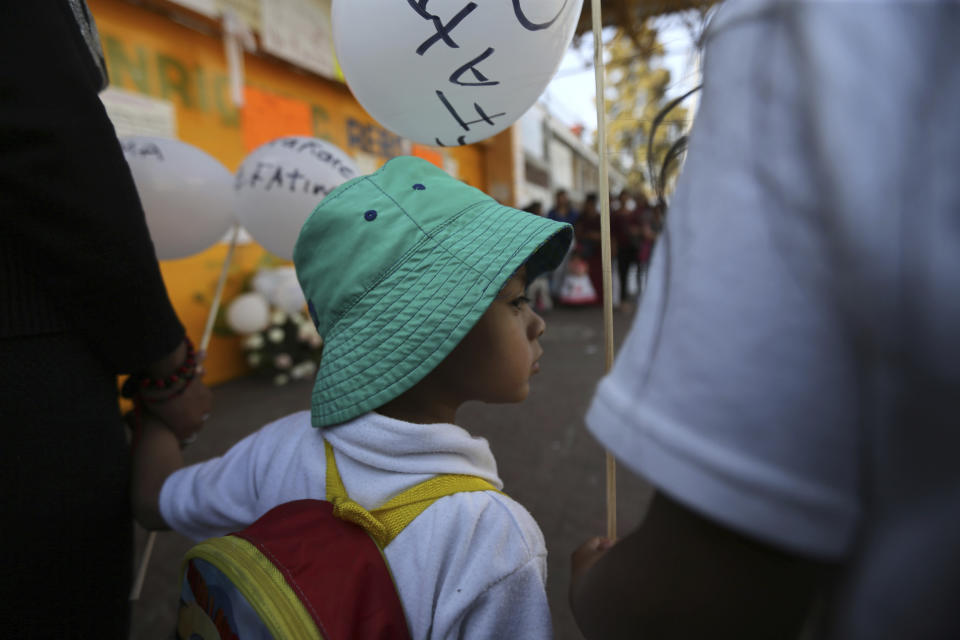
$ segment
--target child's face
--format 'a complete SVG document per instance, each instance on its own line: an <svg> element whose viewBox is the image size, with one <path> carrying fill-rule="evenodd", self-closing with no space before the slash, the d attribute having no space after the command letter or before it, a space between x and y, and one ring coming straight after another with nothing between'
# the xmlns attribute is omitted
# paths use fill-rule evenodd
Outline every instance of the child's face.
<svg viewBox="0 0 960 640"><path fill-rule="evenodd" d="M495 403L520 402L529 394L529 380L539 369L539 360L543 352L537 339L545 331L545 322L531 307L525 295L525 267L510 279L477 323L457 346L431 374L435 381L447 388L449 394L463 402L473 400Z"/></svg>

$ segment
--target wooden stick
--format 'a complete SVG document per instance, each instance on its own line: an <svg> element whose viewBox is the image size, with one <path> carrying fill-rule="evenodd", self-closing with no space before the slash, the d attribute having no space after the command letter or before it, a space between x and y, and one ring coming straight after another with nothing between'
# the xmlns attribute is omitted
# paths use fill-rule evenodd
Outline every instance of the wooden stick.
<svg viewBox="0 0 960 640"><path fill-rule="evenodd" d="M147 569L156 538L157 531L151 531L148 537L136 578L130 594L130 601L138 601L142 590L145 579Z"/></svg>
<svg viewBox="0 0 960 640"><path fill-rule="evenodd" d="M210 311L207 318L202 338L200 344L200 352L206 352L212 333L213 328L220 304L227 276L239 235L240 227L235 223L231 229L231 238L229 242L228 250L224 262L218 281Z"/></svg>
<svg viewBox="0 0 960 640"><path fill-rule="evenodd" d="M222 294L239 234L239 225L234 224L231 229L231 238L226 256L221 271L210 310L206 321L203 335L200 344L200 352L206 352L211 337L213 328L222 298ZM130 593L130 602L139 600L157 535L157 531L150 531L147 540L135 580Z"/></svg>
<svg viewBox="0 0 960 640"><path fill-rule="evenodd" d="M609 372L613 366L614 356L612 281L612 261L610 235L611 226L609 202L609 180L607 166L607 160L604 69L602 57L601 11L600 0L591 0L593 36L594 40L594 66L596 90L597 130L599 146L599 181L598 194L600 201L601 229L601 250L603 289L603 309L605 360L605 372ZM607 538L612 540L616 539L616 489L615 460L612 454L606 451L606 482Z"/></svg>

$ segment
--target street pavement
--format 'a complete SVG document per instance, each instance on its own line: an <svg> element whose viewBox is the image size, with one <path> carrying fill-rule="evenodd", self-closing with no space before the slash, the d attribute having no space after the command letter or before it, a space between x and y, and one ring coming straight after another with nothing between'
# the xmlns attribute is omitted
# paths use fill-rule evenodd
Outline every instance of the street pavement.
<svg viewBox="0 0 960 640"><path fill-rule="evenodd" d="M458 424L490 441L506 493L524 505L538 522L544 534L549 554L547 591L557 640L578 640L582 638L568 609L569 554L588 537L606 532L604 451L584 428L583 418L595 387L604 370L602 314L600 308L558 309L544 314L548 329L540 341L545 350L540 373L532 380L530 397L521 405L487 405L475 403L464 406L458 415ZM198 441L185 452L188 464L222 454L236 441L282 415L309 408L311 382L302 381L277 388L264 378L246 377L214 387L215 411ZM189 540L171 531L158 535L141 599L133 605L131 640L167 639L173 637L179 590L178 577L180 560L190 545ZM618 530L622 535L636 526L650 501L650 486L620 467L617 474ZM614 312L614 336L618 346L628 329L633 314ZM136 564L145 545L147 534L138 527Z"/></svg>

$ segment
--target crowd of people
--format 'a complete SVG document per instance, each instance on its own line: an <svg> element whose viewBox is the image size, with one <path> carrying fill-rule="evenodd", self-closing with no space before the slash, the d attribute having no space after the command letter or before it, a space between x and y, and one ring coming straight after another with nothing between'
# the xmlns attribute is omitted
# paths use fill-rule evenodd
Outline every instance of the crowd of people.
<svg viewBox="0 0 960 640"><path fill-rule="evenodd" d="M575 241L567 258L553 274L543 276L529 286L528 295L538 310L547 311L556 303L573 306L589 306L602 304L603 294L601 242L602 238L601 217L597 193L588 192L579 207L572 202L566 188L555 191L553 206L545 213L543 203L538 200L529 203L523 210L560 222L570 224L574 227ZM624 190L610 196L610 238L612 258L615 264L614 305L627 310L632 309L631 302L642 288L654 245L664 223L666 208L663 202L651 203L641 191Z"/></svg>

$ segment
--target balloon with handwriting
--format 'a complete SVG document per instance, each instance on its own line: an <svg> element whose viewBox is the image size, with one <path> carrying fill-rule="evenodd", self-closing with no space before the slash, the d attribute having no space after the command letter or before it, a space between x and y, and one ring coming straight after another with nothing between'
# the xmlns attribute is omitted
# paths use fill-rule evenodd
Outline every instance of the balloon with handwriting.
<svg viewBox="0 0 960 640"><path fill-rule="evenodd" d="M303 224L325 195L347 180L357 175L358 171L350 156L331 143L319 139L299 136L277 138L257 148L246 157L236 173L235 186L238 199L238 217L241 223L259 244L278 257L291 260L295 243Z"/></svg>
<svg viewBox="0 0 960 640"><path fill-rule="evenodd" d="M421 0L383 2L379 0L334 0L332 8L333 35L337 58L348 86L362 106L383 126L408 139L433 146L457 146L483 140L507 128L535 103L556 71L570 43L584 0L500 0L484 2Z"/></svg>
<svg viewBox="0 0 960 640"><path fill-rule="evenodd" d="M121 137L121 147L134 179L157 256L164 260L177 259L198 253L217 243L226 233L234 221L235 198L233 190L231 173L217 160L200 149L178 140L143 136Z"/></svg>

